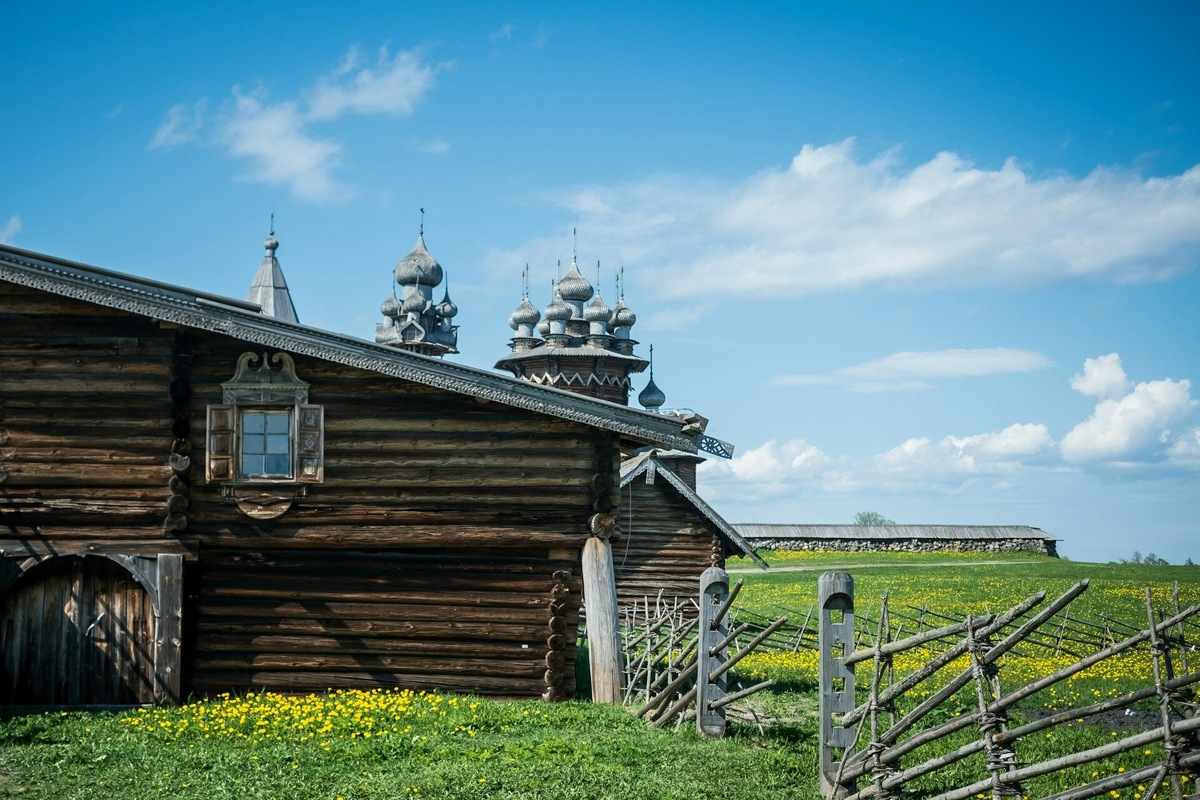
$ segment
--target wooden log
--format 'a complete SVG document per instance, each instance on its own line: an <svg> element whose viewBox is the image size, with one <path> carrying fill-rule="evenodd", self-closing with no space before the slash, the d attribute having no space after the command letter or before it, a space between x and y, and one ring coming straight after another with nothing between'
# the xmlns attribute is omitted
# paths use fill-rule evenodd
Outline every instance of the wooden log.
<svg viewBox="0 0 1200 800"><path fill-rule="evenodd" d="M588 647L592 686L592 698L594 702L615 704L621 702L621 653L615 577L613 573L611 545L608 540L590 536L583 545L582 560L583 590L587 613Z"/></svg>
<svg viewBox="0 0 1200 800"><path fill-rule="evenodd" d="M484 641L502 643L537 641L542 634L542 627L538 622L516 623L494 621L349 619L341 617L317 617L269 619L217 618L208 616L196 624L197 633L202 640L211 635L215 643L242 641L247 638L285 636L296 637L308 636L365 639L385 638L401 640L412 639L428 641L444 639L465 642Z"/></svg>
<svg viewBox="0 0 1200 800"><path fill-rule="evenodd" d="M242 598L230 600L201 597L198 614L201 621L215 622L220 619L237 618L256 618L262 620L316 616L323 619L340 618L378 620L446 621L452 619L477 622L493 620L509 624L530 622L539 625L544 623L546 612L542 599L523 605L514 605L501 608L492 604L470 604L455 596L442 596L440 602L433 599L426 603L397 602L285 601L271 601L252 603Z"/></svg>
<svg viewBox="0 0 1200 800"><path fill-rule="evenodd" d="M700 734L712 738L723 738L727 721L721 706L712 705L726 696L727 683L719 669L725 658L725 639L729 629L727 612L741 585L740 581L733 591L729 590L727 573L722 569L710 566L700 577L699 605L700 611L697 682L697 729Z"/></svg>
<svg viewBox="0 0 1200 800"><path fill-rule="evenodd" d="M545 547L580 547L588 535L533 531L518 533L506 529L486 528L456 529L450 526L362 526L352 529L316 525L302 528L240 529L210 527L198 520L189 526L190 533L196 535L204 547L234 547L251 541L256 548L282 547L291 548L327 548L340 546L354 548L402 545L407 549L458 547L482 547L521 550L533 545Z"/></svg>
<svg viewBox="0 0 1200 800"><path fill-rule="evenodd" d="M286 692L321 692L331 687L368 689L396 687L517 698L533 698L541 693L542 677L530 678L515 676L451 675L438 671L431 673L412 673L379 669L373 670L287 672L254 670L209 670L197 675L193 683L198 692L216 692L225 690L244 691L266 688Z"/></svg>
<svg viewBox="0 0 1200 800"><path fill-rule="evenodd" d="M183 632L182 625L183 593L183 556L176 554L159 554L155 561L156 592L158 605L154 610L154 649L153 653L154 685L154 702L175 705L181 700L183 662L182 655Z"/></svg>

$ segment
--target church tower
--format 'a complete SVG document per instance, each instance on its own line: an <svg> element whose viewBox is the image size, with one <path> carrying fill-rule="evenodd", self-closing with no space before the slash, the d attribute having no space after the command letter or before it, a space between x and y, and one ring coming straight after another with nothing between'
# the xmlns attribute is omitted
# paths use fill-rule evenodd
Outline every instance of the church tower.
<svg viewBox="0 0 1200 800"><path fill-rule="evenodd" d="M635 342L629 334L637 316L625 305L622 288L615 308L610 308L579 270L575 255L567 274L553 284L550 303L540 315L528 298L528 267L525 274L522 300L508 321L515 334L510 341L511 352L496 363L496 369L508 371L519 378L628 406L630 375L644 370L649 362L633 353Z"/></svg>
<svg viewBox="0 0 1200 800"><path fill-rule="evenodd" d="M247 296L247 301L258 304L263 314L289 322L298 323L298 316L294 307L286 281L275 253L279 245L275 238L272 224L270 232L264 244L266 252Z"/></svg>
<svg viewBox="0 0 1200 800"><path fill-rule="evenodd" d="M433 292L444 278L444 270L427 249L423 239L423 210L416 247L395 266L392 293L380 306L385 319L376 326L375 342L431 356L442 356L459 352L456 347L458 326L451 323L459 309L449 298L448 279L441 302L433 302ZM401 289L398 297L396 289L397 284Z"/></svg>

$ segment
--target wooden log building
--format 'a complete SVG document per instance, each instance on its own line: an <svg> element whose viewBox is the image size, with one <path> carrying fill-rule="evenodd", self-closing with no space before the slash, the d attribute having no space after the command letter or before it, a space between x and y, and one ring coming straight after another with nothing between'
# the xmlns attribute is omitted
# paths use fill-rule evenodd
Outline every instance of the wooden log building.
<svg viewBox="0 0 1200 800"><path fill-rule="evenodd" d="M628 458L621 465L621 506L616 512L623 535L613 543L613 558L620 602L624 605L637 603L644 598L689 601L697 597L696 563L724 568L726 555L748 556L761 567L767 566L740 534L700 497L696 490L696 465L704 459L691 452L647 447Z"/></svg>
<svg viewBox="0 0 1200 800"><path fill-rule="evenodd" d="M321 691L331 687L413 687L508 697L563 699L574 693L576 636L581 601L580 548L620 509L621 456L647 445L690 454L697 447L694 420L631 408L581 393L449 363L428 355L454 351L453 303L428 301L430 266L416 250L396 270L412 281L374 344L264 314L259 306L0 245L0 704L174 703L193 694L250 690ZM671 583L699 575L735 539L697 535L669 568L637 550L645 564L659 564ZM638 586L657 580L639 567Z"/></svg>

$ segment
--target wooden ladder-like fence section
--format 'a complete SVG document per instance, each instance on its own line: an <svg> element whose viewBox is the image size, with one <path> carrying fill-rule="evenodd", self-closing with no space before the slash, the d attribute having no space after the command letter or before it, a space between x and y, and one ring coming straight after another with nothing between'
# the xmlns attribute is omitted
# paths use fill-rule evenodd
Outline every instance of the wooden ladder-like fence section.
<svg viewBox="0 0 1200 800"><path fill-rule="evenodd" d="M852 577L845 573L825 573L819 583L821 793L827 798L858 800L920 797L932 800L1026 798L1030 781L1086 765L1092 766L1091 778L1075 787L1040 795L1047 800L1076 800L1109 795L1134 786L1142 799L1200 797L1187 791L1200 771L1196 693L1200 672L1190 671L1188 657L1200 635L1195 626L1200 605L1180 610L1176 593L1171 612L1156 611L1146 588L1147 626L1139 631L1105 620L1103 625L1068 618L1067 606L1087 589L1086 579L1047 604L1041 591L1001 614L941 620L946 624L900 639L893 639L886 593L880 606L873 644L857 650ZM1013 726L1010 711L1030 708L1029 699L1108 659L1148 648L1151 668L1142 688L1094 703L1047 713L1043 708L1022 715L1030 720ZM1019 754L1034 752L1028 737L1047 737L1047 731L1140 704L1156 703L1153 726L1101 745L1026 763ZM1018 687L1003 686L1000 674L1009 656L1033 648L1051 648L1078 660ZM919 649L928 660L907 675L897 677L894 657ZM1112 768L1110 758L1133 752L1162 755L1134 769ZM856 664L871 664L866 687L856 690ZM947 711L966 697L975 709L947 718Z"/></svg>
<svg viewBox="0 0 1200 800"><path fill-rule="evenodd" d="M665 602L661 597L626 607L623 627L625 676L623 686L625 704L639 705L637 716L650 719L656 728L672 724L681 725L695 718L699 732L711 738L724 736L729 713L752 720L754 711L742 712L732 705L775 683L770 680L739 689L733 668L788 621L785 615L747 637L749 624L730 625L730 611L743 583L739 580L731 590L724 570L714 567L702 573L697 603Z"/></svg>

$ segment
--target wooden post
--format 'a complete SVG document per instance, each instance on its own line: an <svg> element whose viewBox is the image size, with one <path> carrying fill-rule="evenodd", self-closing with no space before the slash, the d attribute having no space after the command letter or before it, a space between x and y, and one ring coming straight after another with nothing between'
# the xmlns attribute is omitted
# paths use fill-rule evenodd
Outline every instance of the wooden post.
<svg viewBox="0 0 1200 800"><path fill-rule="evenodd" d="M844 798L856 789L856 780L844 781L838 773L842 760L855 745L854 730L834 723L833 714L843 715L855 709L854 666L844 663L852 648L855 635L853 578L849 573L829 571L819 578L819 708L820 790L824 798Z"/></svg>
<svg viewBox="0 0 1200 800"><path fill-rule="evenodd" d="M725 660L725 648L723 644L728 634L728 614L723 612L729 595L728 586L728 576L725 570L718 567L710 567L703 572L700 579L699 608L699 634L697 684L697 728L700 733L711 738L721 738L725 735L726 723L724 705L712 705L726 696L727 674L713 675Z"/></svg>
<svg viewBox="0 0 1200 800"><path fill-rule="evenodd" d="M159 554L157 558L156 593L157 597L155 606L156 628L153 659L155 676L154 699L156 703L175 705L181 701L182 604L183 598L183 556L178 554Z"/></svg>
<svg viewBox="0 0 1200 800"><path fill-rule="evenodd" d="M622 668L616 587L610 540L606 537L592 536L583 545L582 562L589 656L593 702L620 704L622 698L621 687Z"/></svg>

